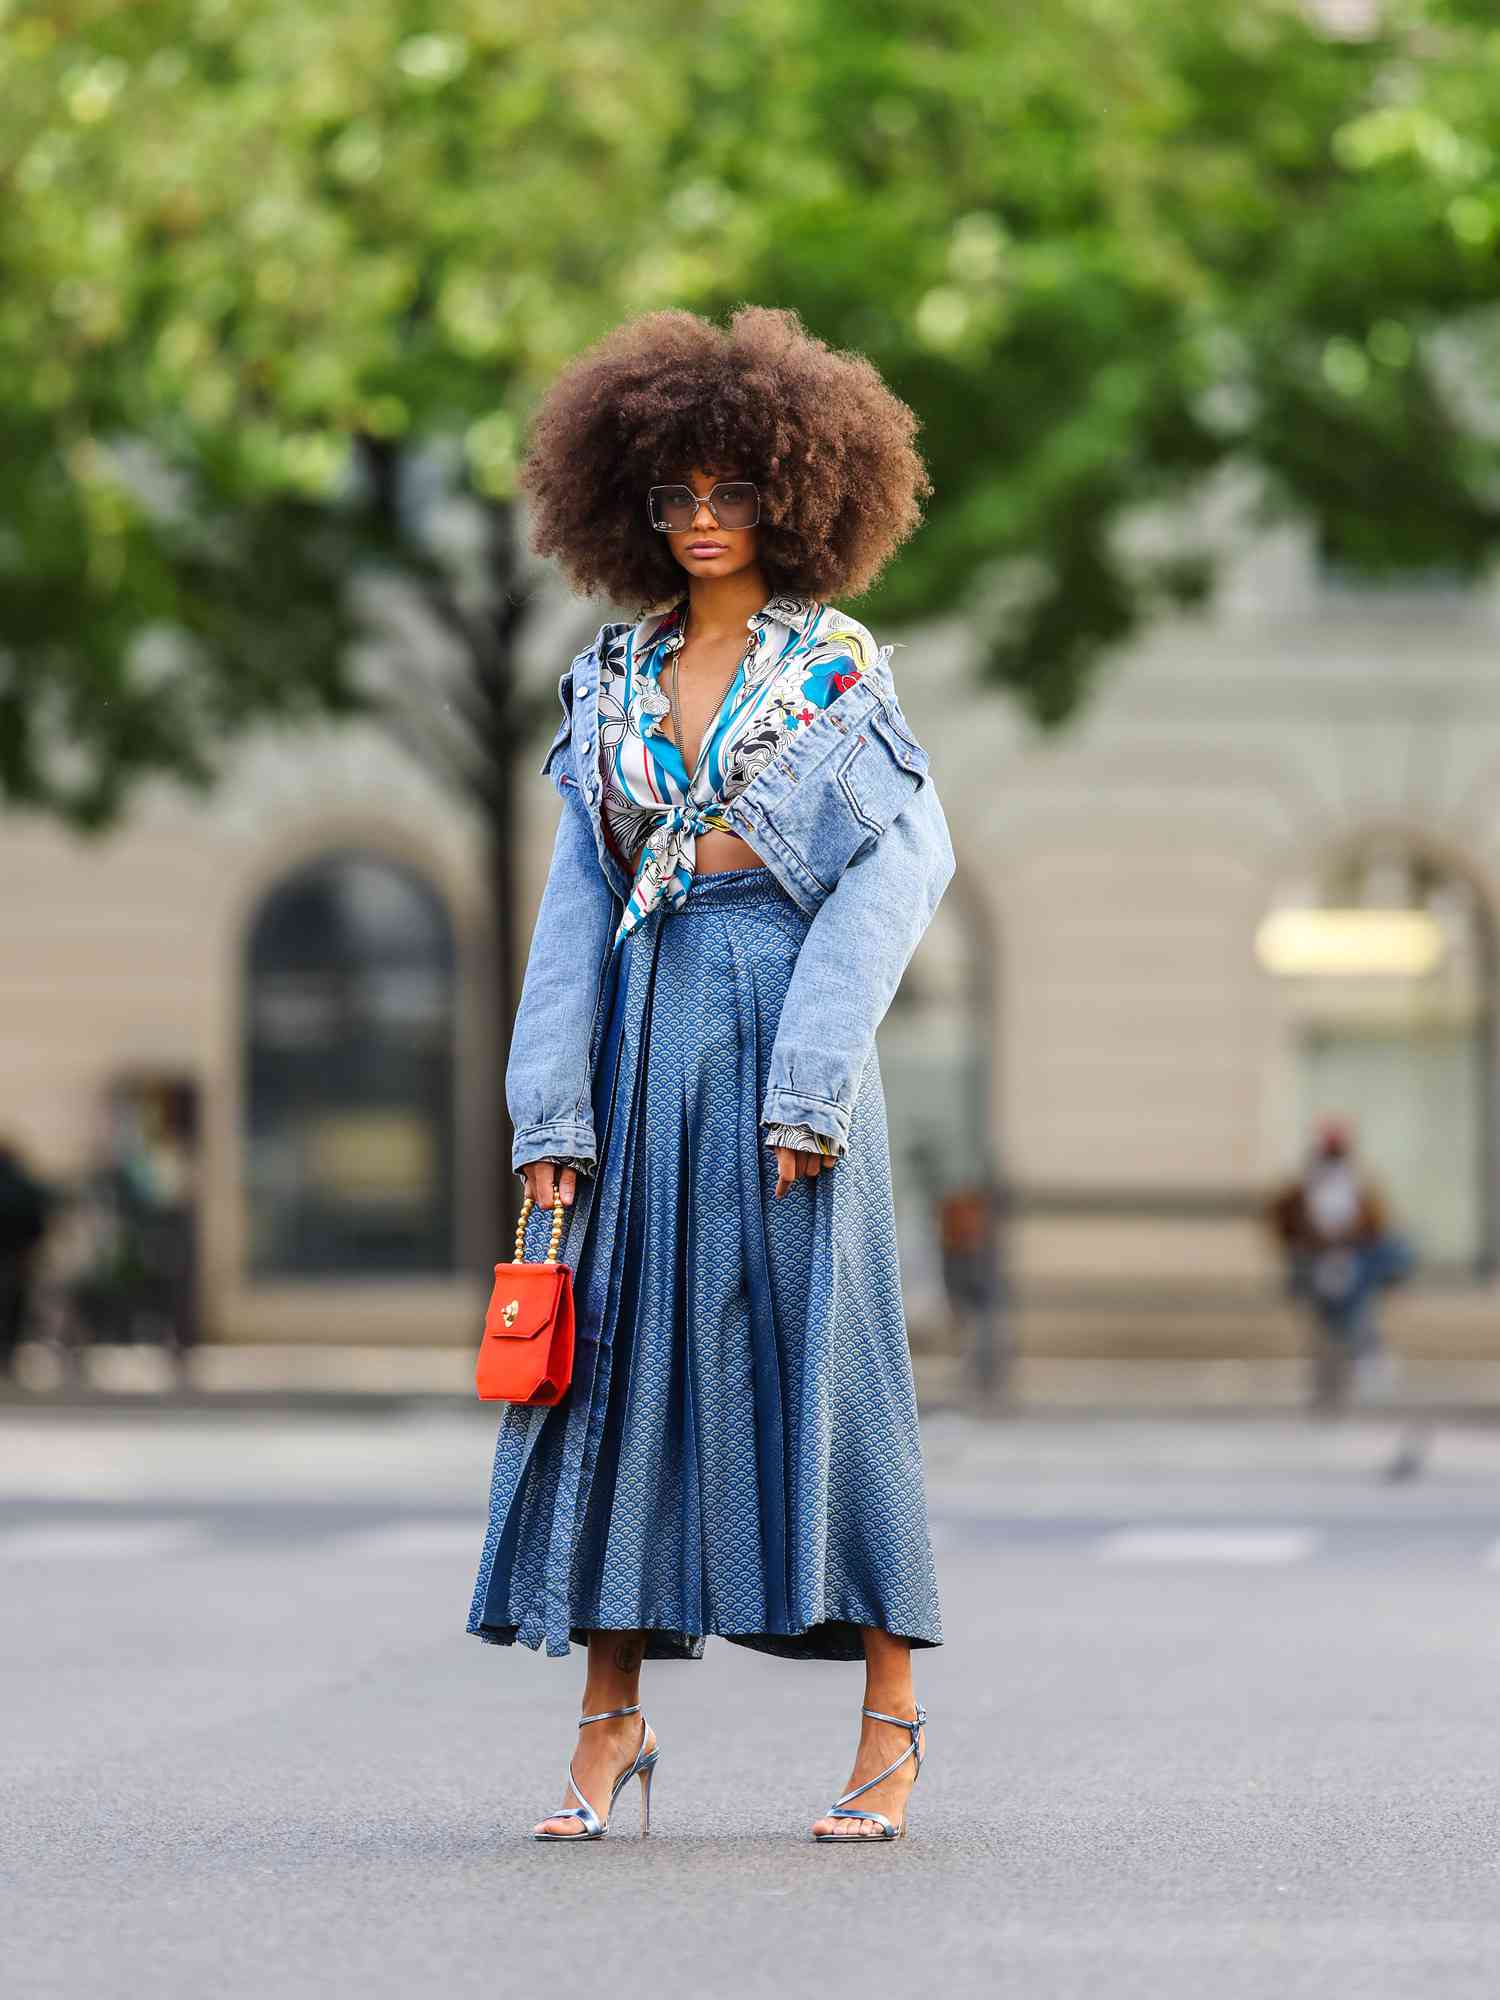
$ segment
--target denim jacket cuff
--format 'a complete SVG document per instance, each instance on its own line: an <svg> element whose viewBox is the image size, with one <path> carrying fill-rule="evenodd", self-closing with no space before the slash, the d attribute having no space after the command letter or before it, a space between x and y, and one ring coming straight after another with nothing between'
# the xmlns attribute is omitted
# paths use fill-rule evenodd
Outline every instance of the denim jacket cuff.
<svg viewBox="0 0 1500 2000"><path fill-rule="evenodd" d="M828 1100L799 1094L780 1086L772 1086L767 1091L760 1120L761 1127L782 1124L805 1125L815 1132L835 1142L841 1151L847 1146L850 1114L845 1108Z"/></svg>
<svg viewBox="0 0 1500 2000"><path fill-rule="evenodd" d="M527 1126L515 1132L512 1154L512 1170L517 1171L527 1163L540 1159L568 1156L594 1161L598 1155L592 1124L571 1119L564 1119Z"/></svg>

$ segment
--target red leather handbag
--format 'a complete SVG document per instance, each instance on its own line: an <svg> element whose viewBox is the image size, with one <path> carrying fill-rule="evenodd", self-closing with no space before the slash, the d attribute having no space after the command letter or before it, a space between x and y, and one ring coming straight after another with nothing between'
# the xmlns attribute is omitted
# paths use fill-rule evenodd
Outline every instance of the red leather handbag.
<svg viewBox="0 0 1500 2000"><path fill-rule="evenodd" d="M545 1261L528 1263L524 1259L525 1229L534 1202L528 1190L523 1199L516 1235L515 1262L498 1263L476 1367L476 1386L479 1399L545 1406L558 1403L571 1385L574 1354L575 1323L571 1268L558 1255L566 1214L559 1190L554 1197L551 1243Z"/></svg>

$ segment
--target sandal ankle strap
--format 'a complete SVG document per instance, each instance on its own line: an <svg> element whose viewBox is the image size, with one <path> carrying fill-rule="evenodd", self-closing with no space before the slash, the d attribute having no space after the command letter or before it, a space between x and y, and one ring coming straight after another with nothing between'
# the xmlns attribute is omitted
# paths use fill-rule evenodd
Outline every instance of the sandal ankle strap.
<svg viewBox="0 0 1500 2000"><path fill-rule="evenodd" d="M631 1705L580 1717L578 1727L604 1720L626 1717L641 1712L641 1705L637 1703Z"/></svg>
<svg viewBox="0 0 1500 2000"><path fill-rule="evenodd" d="M862 1707L862 1714L872 1719L881 1720L909 1731L915 1741L915 1735L927 1722L926 1711L921 1703L917 1701L915 1717L911 1719L892 1715L866 1707Z"/></svg>

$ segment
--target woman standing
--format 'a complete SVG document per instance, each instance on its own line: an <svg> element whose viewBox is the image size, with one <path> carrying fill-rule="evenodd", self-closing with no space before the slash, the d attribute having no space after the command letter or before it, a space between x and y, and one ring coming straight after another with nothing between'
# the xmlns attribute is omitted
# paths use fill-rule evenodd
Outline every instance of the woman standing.
<svg viewBox="0 0 1500 2000"><path fill-rule="evenodd" d="M828 349L788 311L741 307L725 331L686 311L660 311L620 327L563 370L539 411L523 476L536 552L556 555L576 589L646 608L634 622L606 623L558 684L564 715L543 765L564 807L528 961L506 1075L516 1166L536 1207L562 1201L579 1324L573 1385L558 1407L506 1409L496 1452L490 1520L467 1630L490 1643L588 1649L581 1724L561 1810L536 1825L540 1838L598 1838L619 1788L639 1777L644 1832L658 1745L638 1699L642 1660L701 1657L709 1633L778 1657L864 1661L866 1698L850 1787L812 1829L818 1839L895 1838L926 1746L910 1653L942 1642L895 1235L887 1122L874 1032L955 868L935 784L870 633L828 599L864 591L916 525L930 485L913 443L917 421L864 358Z"/></svg>

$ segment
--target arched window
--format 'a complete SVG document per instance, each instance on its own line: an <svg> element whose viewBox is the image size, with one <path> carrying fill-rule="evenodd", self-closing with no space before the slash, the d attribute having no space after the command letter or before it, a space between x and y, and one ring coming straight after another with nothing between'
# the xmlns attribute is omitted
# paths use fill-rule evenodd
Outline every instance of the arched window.
<svg viewBox="0 0 1500 2000"><path fill-rule="evenodd" d="M446 909L431 887L411 871L372 854L330 853L298 869L266 895L250 927L247 949L244 1064L249 1273L264 1278L449 1272L453 1267L455 952Z"/></svg>
<svg viewBox="0 0 1500 2000"><path fill-rule="evenodd" d="M1481 1272L1492 1268L1495 1244L1491 1037L1494 1005L1493 937L1487 910L1473 882L1401 836L1371 835L1359 841L1319 873L1289 888L1260 928L1257 952L1279 991L1287 1055L1278 1134L1284 1155L1300 1152L1315 1119L1332 1115L1352 1120L1362 1164L1390 1197L1397 1224L1409 1231L1427 1269Z"/></svg>

